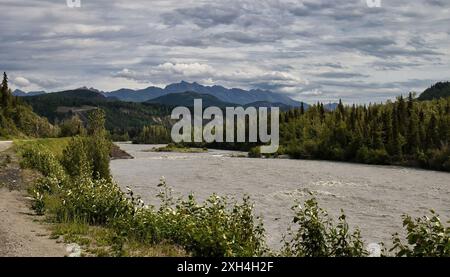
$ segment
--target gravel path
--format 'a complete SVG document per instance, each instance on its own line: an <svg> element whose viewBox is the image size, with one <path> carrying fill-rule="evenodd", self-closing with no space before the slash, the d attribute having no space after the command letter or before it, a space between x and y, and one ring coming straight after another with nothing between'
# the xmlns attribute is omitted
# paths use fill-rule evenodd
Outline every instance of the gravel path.
<svg viewBox="0 0 450 277"><path fill-rule="evenodd" d="M37 222L38 217L34 215L27 205L26 193L22 190L12 190L9 188L15 188L17 183L22 183L19 167L13 163L0 167L0 176L5 178L1 178L0 189L0 257L55 257L67 255L64 244L59 244L54 240L49 239L49 232L41 223ZM11 147L12 141L0 141L0 153Z"/></svg>

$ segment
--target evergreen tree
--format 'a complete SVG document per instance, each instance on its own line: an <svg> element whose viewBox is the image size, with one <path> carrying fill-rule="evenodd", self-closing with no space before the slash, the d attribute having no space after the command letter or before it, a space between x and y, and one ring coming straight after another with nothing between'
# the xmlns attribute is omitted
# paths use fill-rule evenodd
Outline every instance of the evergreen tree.
<svg viewBox="0 0 450 277"><path fill-rule="evenodd" d="M10 95L10 91L8 85L8 78L6 72L4 72L3 77L1 88L1 97L2 107L6 110L9 106Z"/></svg>
<svg viewBox="0 0 450 277"><path fill-rule="evenodd" d="M400 134L404 136L406 131L405 125L406 126L407 115L406 104L404 100L403 96L400 96L397 103L397 119L399 123L399 130Z"/></svg>
<svg viewBox="0 0 450 277"><path fill-rule="evenodd" d="M426 141L426 146L430 147L431 148L437 147L439 142L439 133L437 124L437 120L435 114L432 114L429 122L426 134L427 134Z"/></svg>
<svg viewBox="0 0 450 277"><path fill-rule="evenodd" d="M402 151L401 138L400 140L401 135L399 129L399 122L397 112L397 111L394 107L393 111L392 120L392 131L393 139L389 145L388 150L389 148L390 153L395 156L400 157L402 156Z"/></svg>

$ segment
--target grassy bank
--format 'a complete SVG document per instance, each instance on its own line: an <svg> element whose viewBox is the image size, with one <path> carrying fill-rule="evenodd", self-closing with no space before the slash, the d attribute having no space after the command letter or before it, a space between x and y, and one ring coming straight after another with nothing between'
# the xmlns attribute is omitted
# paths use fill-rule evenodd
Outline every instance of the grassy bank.
<svg viewBox="0 0 450 277"><path fill-rule="evenodd" d="M38 149L49 152L53 155L58 158L62 158L63 151L68 145L71 139L72 138L47 138L43 139L19 140L14 140L14 146L16 150L20 152L31 148Z"/></svg>

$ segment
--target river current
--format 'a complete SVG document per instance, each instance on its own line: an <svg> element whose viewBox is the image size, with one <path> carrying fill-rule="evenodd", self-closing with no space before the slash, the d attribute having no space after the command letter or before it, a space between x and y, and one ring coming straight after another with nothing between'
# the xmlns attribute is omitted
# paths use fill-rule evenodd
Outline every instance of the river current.
<svg viewBox="0 0 450 277"><path fill-rule="evenodd" d="M429 209L433 209L440 214L442 220L447 221L450 217L450 173L399 167L365 165L335 162L282 159L254 159L237 157L239 152L216 150L210 150L206 153L169 153L147 152L155 145L134 145L126 143L117 144L135 158L128 160L112 160L111 165L112 174L123 190L128 186L148 204L157 204L156 195L158 191L157 185L163 175L169 186L173 188L176 195L188 195L192 191L199 200L203 200L213 193L231 196L239 199L248 194L254 202L256 214L262 216L267 234L267 243L273 248L277 248L292 219L291 208L297 200L301 203L313 194L318 200L321 207L325 209L336 219L342 208L351 227L359 226L364 240L368 243L391 241L391 234L402 230L402 213L420 217L428 213Z"/></svg>

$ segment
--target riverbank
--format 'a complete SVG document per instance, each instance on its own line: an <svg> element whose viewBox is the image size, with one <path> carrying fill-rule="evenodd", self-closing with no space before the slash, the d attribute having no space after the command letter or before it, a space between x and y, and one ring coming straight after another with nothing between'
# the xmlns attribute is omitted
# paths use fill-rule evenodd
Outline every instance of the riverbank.
<svg viewBox="0 0 450 277"><path fill-rule="evenodd" d="M61 138L57 139L39 139L14 141L14 146L8 151L8 157L13 157L17 174L29 173L37 175L21 187L21 192L27 200L28 214L32 214L41 220L34 222L45 228L47 232L44 236L65 245L68 257L90 257L94 256L109 257L113 256L142 257L188 256L187 252L177 245L163 241L151 244L138 241L121 233L124 229L115 227L114 224L119 224L118 218L113 217L119 213L124 216L133 216L134 202L126 198L126 194L118 189L117 185L109 179L93 179L83 173L77 174L71 178L62 166L61 161L68 156L73 157L74 152L73 144L80 142L80 138ZM124 151L110 151L108 160L122 157L133 158ZM75 214L69 215L69 209L74 207L66 207L70 203L77 206ZM109 152L107 147L105 153L107 158ZM8 182L6 184L16 184L20 182ZM9 234L12 230L6 230L4 234ZM22 244L17 243L18 248L22 248ZM76 193L74 200L69 198ZM91 217L85 216L88 210ZM37 256L47 256L44 254L37 254ZM9 256L9 254L5 251L4 256ZM114 145L113 149L118 147Z"/></svg>

